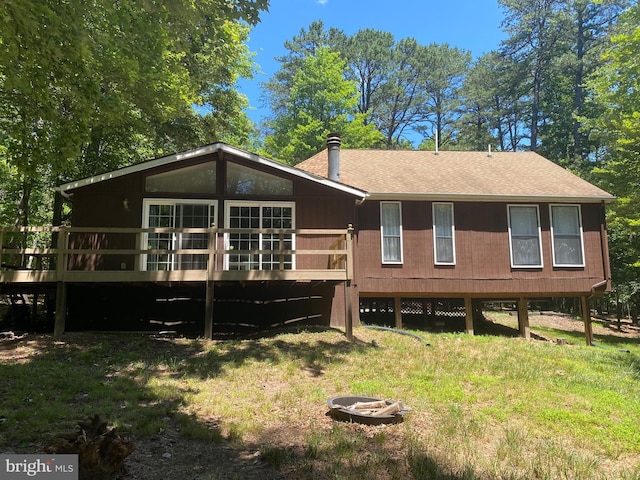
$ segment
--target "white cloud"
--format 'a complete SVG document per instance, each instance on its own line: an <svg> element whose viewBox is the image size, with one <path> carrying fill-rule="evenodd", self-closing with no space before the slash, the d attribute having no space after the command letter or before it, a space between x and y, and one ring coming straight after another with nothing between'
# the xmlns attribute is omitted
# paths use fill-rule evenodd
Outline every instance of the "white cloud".
<svg viewBox="0 0 640 480"><path fill-rule="evenodd" d="M330 0L317 0L317 3L320 5L325 6L328 2Z"/></svg>

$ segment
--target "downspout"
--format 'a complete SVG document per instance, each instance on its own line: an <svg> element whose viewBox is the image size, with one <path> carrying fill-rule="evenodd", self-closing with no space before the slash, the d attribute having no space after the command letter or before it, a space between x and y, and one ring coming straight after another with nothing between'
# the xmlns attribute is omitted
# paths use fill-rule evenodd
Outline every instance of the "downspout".
<svg viewBox="0 0 640 480"><path fill-rule="evenodd" d="M588 297L589 298L593 297L597 292L599 290L606 286L608 282L608 278L604 280L599 282L595 284L591 287L590 294Z"/></svg>
<svg viewBox="0 0 640 480"><path fill-rule="evenodd" d="M600 241L604 278L603 280L591 286L590 293L587 297L587 299L591 299L600 290L606 289L607 284L608 285L611 278L610 268L608 260L608 241L606 232L605 205L604 200L601 204L601 219Z"/></svg>
<svg viewBox="0 0 640 480"><path fill-rule="evenodd" d="M585 331L587 346L593 346L593 335L591 327L591 323L589 307L589 300L600 290L604 290L608 284L610 279L610 272L608 258L608 248L606 230L605 204L603 200L601 204L601 225L600 236L601 240L600 244L601 248L602 262L604 279L601 281L591 286L589 295L584 296L582 301L583 317L585 325Z"/></svg>
<svg viewBox="0 0 640 480"><path fill-rule="evenodd" d="M605 203L603 200L601 203L601 230L600 234L601 238L601 250L603 266L604 280L605 284L611 280L611 274L609 261L608 240L606 226L606 210ZM600 282L592 287L592 292L594 292L594 288L602 287Z"/></svg>

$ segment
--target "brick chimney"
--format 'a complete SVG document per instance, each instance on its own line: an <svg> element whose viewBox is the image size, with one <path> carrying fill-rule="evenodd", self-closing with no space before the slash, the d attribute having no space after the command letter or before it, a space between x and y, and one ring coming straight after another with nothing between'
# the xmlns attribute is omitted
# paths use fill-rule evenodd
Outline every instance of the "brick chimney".
<svg viewBox="0 0 640 480"><path fill-rule="evenodd" d="M340 182L340 151L341 139L339 134L335 133L330 133L327 137L328 161L328 179L335 181Z"/></svg>

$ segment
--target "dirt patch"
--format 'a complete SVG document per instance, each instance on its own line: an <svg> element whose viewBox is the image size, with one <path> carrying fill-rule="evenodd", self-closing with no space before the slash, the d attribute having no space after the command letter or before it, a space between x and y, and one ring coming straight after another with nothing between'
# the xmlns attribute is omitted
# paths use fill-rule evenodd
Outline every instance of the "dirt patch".
<svg viewBox="0 0 640 480"><path fill-rule="evenodd" d="M253 480L257 479L274 480L282 478L262 460L259 449L237 449L226 441L216 442L193 440L181 435L179 426L169 419L165 419L168 426L164 431L143 440L138 440L134 452L127 458L125 471L117 479L122 480L156 480L160 478L173 479L244 479Z"/></svg>

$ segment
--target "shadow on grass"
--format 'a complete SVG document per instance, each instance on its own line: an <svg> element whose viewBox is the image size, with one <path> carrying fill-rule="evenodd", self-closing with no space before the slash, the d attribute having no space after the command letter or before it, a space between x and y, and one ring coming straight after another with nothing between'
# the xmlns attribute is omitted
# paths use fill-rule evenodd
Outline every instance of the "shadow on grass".
<svg viewBox="0 0 640 480"><path fill-rule="evenodd" d="M98 414L126 438L139 445L125 464L135 469L119 478L136 478L135 468L157 469L157 478L179 478L172 469L180 455L166 459L164 454L182 444L194 446L183 448L182 457L187 459L190 471L201 468L203 472L217 464L215 473L204 478L239 478L290 479L333 478L339 473L341 478L386 478L383 472L401 472L400 479L425 463L436 477L414 475L415 478L439 478L457 480L471 477L448 475L446 469L425 458L409 457L396 449L397 445L385 444L384 435L353 432L345 425L336 425L328 438L317 437L295 447L273 443L274 432L266 432L252 448L260 450L263 462L257 462L243 447L229 442L222 432L222 419L206 421L181 411L193 391L182 378L212 378L252 361L274 363L295 360L301 368L321 375L324 368L351 355L364 352L375 347L362 341L349 342L342 336L307 340L285 335L275 338L254 338L241 341L207 342L139 334L93 333L70 333L59 343L48 336L29 336L22 339L1 341L0 387L0 452L40 453L61 434L77 430L77 422ZM298 426L281 427L278 438L291 438ZM168 387L153 381L159 377L175 379ZM324 327L319 333L332 332ZM384 476L371 476L372 471Z"/></svg>
<svg viewBox="0 0 640 480"><path fill-rule="evenodd" d="M284 361L295 360L301 361L305 370L310 371L321 371L328 364L354 353L362 353L374 346L356 339L352 342L347 340L342 331L326 327L304 328L303 332L334 332L342 339L330 342L322 340L317 340L311 343L292 336L291 341L273 338L282 333L290 332L295 334L299 331L295 329L272 331L266 331L263 335L243 340L226 341L219 344L219 348L209 349L189 358L185 366L185 373L203 378L210 378L218 375L225 369L230 367L237 368L249 361L256 361L277 364Z"/></svg>
<svg viewBox="0 0 640 480"><path fill-rule="evenodd" d="M0 452L36 453L53 444L58 435L77 431L77 423L97 414L123 434L141 442L155 442L156 463L164 463L162 440L164 433L174 430L211 445L226 442L219 422L208 423L180 411L188 396L195 393L182 378L210 379L254 361L272 364L294 360L308 373L320 376L329 363L337 361L355 352L363 352L373 346L360 341L348 342L341 332L338 337L308 341L293 337L270 338L262 337L209 343L200 340L127 333L69 333L59 342L46 335L29 335L19 339L1 341L0 384ZM242 460L239 452L234 459L235 450L226 448L222 453L230 463L255 468L255 459ZM170 386L154 381L155 377L175 379ZM209 458L198 460L209 464L216 458L209 453ZM305 328L305 331L329 332L334 330ZM272 478L265 474L255 478ZM268 332L271 337L279 332Z"/></svg>
<svg viewBox="0 0 640 480"><path fill-rule="evenodd" d="M479 335L496 336L501 337L516 338L521 336L519 329L484 317L480 319L474 319L474 334ZM441 322L439 327L435 327L431 324L417 323L411 323L407 325L411 329L419 331L423 331L431 333L460 333L465 332L466 327L464 318L447 318ZM531 331L531 338L538 340L546 340L545 338Z"/></svg>
<svg viewBox="0 0 640 480"><path fill-rule="evenodd" d="M232 341L215 344L193 340L164 338L138 334L65 334L64 341L58 342L47 336L33 336L0 342L2 353L0 392L0 452L39 453L54 443L57 435L77 431L77 423L97 414L135 442L153 443L144 451L155 456L151 464L162 468L162 464L174 461L162 455L175 446L172 442L166 443L167 432L180 432L181 441L201 441L206 443L207 458L194 456L193 461L206 465L225 463L233 464L233 475L229 476L218 466L216 471L220 478L244 478L249 470L257 468L255 460L227 446L219 422L203 422L196 417L180 412L187 396L194 393L181 378L188 375L204 378L216 377L226 368L238 367L249 361L277 362L281 360L295 358L305 367L321 370L323 364L367 347L361 342L353 343L346 341L308 343L295 341L254 339L241 342ZM160 377L177 379L170 387L153 381ZM252 478L276 478L266 471ZM217 461L214 445L219 445L219 456L224 460ZM163 472L156 478L166 478Z"/></svg>
<svg viewBox="0 0 640 480"><path fill-rule="evenodd" d="M454 480L480 480L484 479L469 466L460 472L418 448L409 445L408 441L402 439L404 431L402 425L382 426L366 426L335 421L331 428L314 431L307 435L306 441L302 445L292 446L287 440L287 432L282 429L271 429L264 433L259 442L265 446L262 450L263 459L271 465L285 478L308 479L326 479L339 478L347 480L400 478Z"/></svg>

